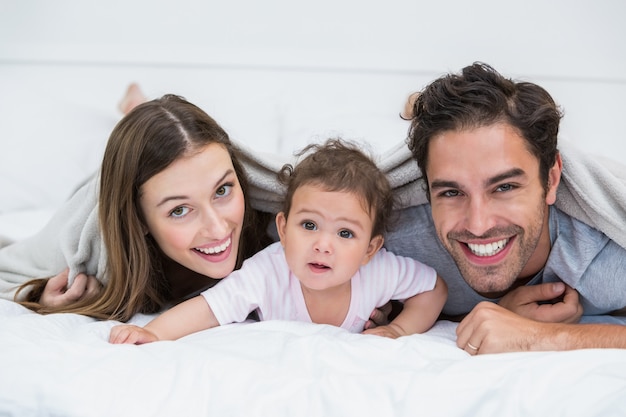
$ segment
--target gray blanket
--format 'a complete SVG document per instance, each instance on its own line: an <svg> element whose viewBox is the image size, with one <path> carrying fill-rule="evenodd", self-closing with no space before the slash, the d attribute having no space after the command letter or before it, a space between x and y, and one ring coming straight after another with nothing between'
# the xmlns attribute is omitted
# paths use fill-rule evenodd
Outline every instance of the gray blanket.
<svg viewBox="0 0 626 417"><path fill-rule="evenodd" d="M37 235L0 249L0 297L12 299L16 286L33 277L49 277L57 274L69 265L71 281L80 272L96 276L101 282L106 283L106 253L99 233L97 210L97 194L98 180L96 175L77 191ZM626 166L604 158L585 154L567 142L561 142L560 148L564 166L561 184L558 190L556 206L568 214L602 231L626 249ZM276 181L276 174L285 162L294 163L293 158L264 153L240 146L243 155L242 159L250 178L252 205L259 210L275 212L279 209L284 188ZM427 203L418 169L403 141L387 152L376 157L377 163L387 175L397 195L400 207Z"/></svg>

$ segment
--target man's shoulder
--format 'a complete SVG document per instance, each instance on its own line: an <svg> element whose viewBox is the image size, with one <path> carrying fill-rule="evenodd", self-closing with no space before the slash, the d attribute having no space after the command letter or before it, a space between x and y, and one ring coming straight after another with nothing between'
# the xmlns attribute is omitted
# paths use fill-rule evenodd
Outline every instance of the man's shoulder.
<svg viewBox="0 0 626 417"><path fill-rule="evenodd" d="M622 257L626 255L626 250L601 231L569 215L558 209L553 207L551 210L551 216L555 216L556 234L554 237L548 263L553 264L557 263L561 265L567 264L570 269L577 265L581 267L591 264L595 259L599 258L599 254L606 253L602 258L612 258L616 256Z"/></svg>
<svg viewBox="0 0 626 417"><path fill-rule="evenodd" d="M431 214L431 208L429 204L423 204L421 205L411 206L394 211L390 222L390 226L387 235L394 238L401 236L410 235L418 231L435 231Z"/></svg>
<svg viewBox="0 0 626 417"><path fill-rule="evenodd" d="M590 225L572 216L553 206L551 206L551 215L556 216L557 234L557 239L563 240L572 245L580 246L584 246L589 244L595 242L603 246L609 241L611 240L606 234Z"/></svg>
<svg viewBox="0 0 626 417"><path fill-rule="evenodd" d="M429 204L420 205L407 207L396 211L392 220L392 225L385 237L385 242L384 246L390 251L397 255L413 258L429 265L441 259L449 259L447 253L439 241L433 222Z"/></svg>

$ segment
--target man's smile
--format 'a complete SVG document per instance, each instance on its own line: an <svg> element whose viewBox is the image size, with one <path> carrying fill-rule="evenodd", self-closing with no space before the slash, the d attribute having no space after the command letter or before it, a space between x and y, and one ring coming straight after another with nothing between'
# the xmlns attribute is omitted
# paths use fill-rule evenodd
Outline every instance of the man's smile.
<svg viewBox="0 0 626 417"><path fill-rule="evenodd" d="M482 257L493 256L500 252L505 247L509 240L510 239L507 238L485 244L466 243L470 250L474 255Z"/></svg>

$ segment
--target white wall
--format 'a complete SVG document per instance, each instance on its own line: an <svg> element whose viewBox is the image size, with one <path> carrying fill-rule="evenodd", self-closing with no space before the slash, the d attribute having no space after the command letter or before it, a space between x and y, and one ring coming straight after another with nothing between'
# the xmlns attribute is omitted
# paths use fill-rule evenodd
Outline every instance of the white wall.
<svg viewBox="0 0 626 417"><path fill-rule="evenodd" d="M283 0L198 1L130 0L0 0L0 195L6 196L0 210L59 204L79 179L96 169L108 134L120 116L115 107L129 81L138 81L150 97L170 92L183 95L212 114L235 138L263 151L290 153L312 140L335 134L366 140L382 151L404 139L408 125L397 117L406 96L440 75L479 60L487 62L506 75L539 83L548 89L565 112L561 133L591 152L606 155L626 163L626 145L623 139L622 120L626 112L626 24L626 3L621 0L572 1L523 1L473 0L439 1L393 0L388 2L361 0L303 2Z"/></svg>

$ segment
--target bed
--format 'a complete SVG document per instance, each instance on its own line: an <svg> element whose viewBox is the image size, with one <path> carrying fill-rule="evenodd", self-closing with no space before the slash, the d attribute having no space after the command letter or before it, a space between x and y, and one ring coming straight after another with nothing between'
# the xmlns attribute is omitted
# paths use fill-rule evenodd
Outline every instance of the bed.
<svg viewBox="0 0 626 417"><path fill-rule="evenodd" d="M10 301L0 299L0 350L4 359L0 374L0 416L193 416L218 415L247 416L412 416L417 415L440 416L617 416L626 415L626 350L599 349L563 352L512 353L472 357L455 345L455 323L442 320L426 333L393 340L367 335L352 334L332 326L278 321L237 323L201 332L174 342L161 342L140 346L111 345L107 341L109 330L117 322L96 320L75 314L38 315ZM55 211L55 200L23 209L8 209L0 215L0 233L7 242L21 239L40 228ZM136 315L132 323L145 324L152 316ZM78 185L71 181L63 192L70 193ZM110 118L105 111L102 123Z"/></svg>
<svg viewBox="0 0 626 417"><path fill-rule="evenodd" d="M181 19L185 26L161 33L151 25L166 16L168 25L176 26L174 13L161 11L150 2L111 2L97 13L103 20L95 20L82 1L64 0L51 5L39 1L37 14L21 3L3 5L0 56L0 246L26 238L40 229L77 186L97 169L109 133L121 116L115 107L129 82L137 80L150 98L174 92L201 106L221 123L233 139L255 150L288 156L308 142L338 135L363 142L379 153L403 141L408 125L397 116L408 95L442 73L482 59L514 76L520 74L547 87L566 110L563 133L590 153L601 152L626 164L622 123L626 85L623 79L623 6L608 8L594 31L580 32L578 23L590 13L562 4L580 18L567 19L560 8L536 4L516 30L507 15L505 30L522 37L517 44L535 44L532 57L514 48L489 48L493 25L485 25L486 33L471 19L454 20L444 4L403 1L391 13L352 2L328 4L337 20L329 23L322 7L311 11L315 25L262 11L292 8L289 2L272 0L274 8L248 1L245 6L223 4L220 17L206 23L207 10ZM455 345L455 323L440 320L428 333L393 340L349 333L331 326L279 321L236 323L191 335L177 341L138 346L114 346L106 341L114 323L71 314L40 316L8 300L0 300L0 416L275 416L626 416L626 350L607 349L470 356ZM545 16L559 23L563 41L561 61L552 63L553 45L543 41L553 34L527 30L529 17ZM149 38L139 39L123 28L145 24ZM201 39L220 39L231 49L225 50ZM406 55L407 45L421 45L420 54ZM136 315L131 322L145 324L152 316ZM75 41L77 24L87 48ZM118 33L105 30L114 16ZM284 29L289 29L294 43L285 42ZM601 55L596 45L603 45L612 52ZM440 27L460 32L443 36ZM574 65L580 60L593 63L590 67ZM459 45L459 37L478 36ZM241 10L252 10L250 19Z"/></svg>
<svg viewBox="0 0 626 417"><path fill-rule="evenodd" d="M353 334L332 326L283 321L249 322L224 326L191 335L174 342L160 342L140 346L107 344L108 331L116 323L69 314L39 316L11 302L0 301L0 350L4 357L0 385L0 415L31 416L198 416L202 415L273 416L450 416L618 416L626 414L626 350L582 350L565 352L514 353L472 357L455 346L455 323L439 321L428 333L393 340L374 336ZM138 315L131 321L143 325L151 316Z"/></svg>

